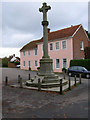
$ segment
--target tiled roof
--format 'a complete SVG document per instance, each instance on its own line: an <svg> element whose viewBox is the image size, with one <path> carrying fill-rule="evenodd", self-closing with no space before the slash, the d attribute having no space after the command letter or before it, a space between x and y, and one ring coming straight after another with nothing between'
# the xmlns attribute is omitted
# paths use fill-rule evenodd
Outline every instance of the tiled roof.
<svg viewBox="0 0 90 120"><path fill-rule="evenodd" d="M48 41L51 40L55 40L61 38L69 37L73 35L74 33L78 28L81 24L78 25L69 27L70 28L65 28L57 31L51 32L48 33ZM24 49L32 49L36 47L37 45L37 43L39 43L43 41L43 37L39 40L32 41L24 46L20 51Z"/></svg>

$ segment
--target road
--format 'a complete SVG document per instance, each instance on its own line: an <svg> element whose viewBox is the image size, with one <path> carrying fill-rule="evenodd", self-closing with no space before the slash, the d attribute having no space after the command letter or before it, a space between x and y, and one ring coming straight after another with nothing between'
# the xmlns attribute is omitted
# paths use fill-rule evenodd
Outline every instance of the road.
<svg viewBox="0 0 90 120"><path fill-rule="evenodd" d="M42 92L40 91L17 88L12 88L8 86L5 86L3 81L2 94L2 114L3 118L88 118L88 79L82 79L82 84L77 87L73 88L72 90L67 92L63 95L57 94L59 93ZM4 82L6 74L8 77L9 81L17 81L17 76L20 74L24 80L28 79L28 74L30 73L32 78L36 73L36 72L20 70L20 69L5 68L3 69L2 70L2 79ZM62 74L59 75L62 76Z"/></svg>

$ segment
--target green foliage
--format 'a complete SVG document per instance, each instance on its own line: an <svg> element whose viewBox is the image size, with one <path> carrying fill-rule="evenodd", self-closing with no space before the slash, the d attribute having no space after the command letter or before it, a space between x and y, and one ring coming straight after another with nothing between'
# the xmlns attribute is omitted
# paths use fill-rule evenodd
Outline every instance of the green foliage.
<svg viewBox="0 0 90 120"><path fill-rule="evenodd" d="M88 37L90 38L90 33L88 33Z"/></svg>
<svg viewBox="0 0 90 120"><path fill-rule="evenodd" d="M9 58L6 57L2 58L2 67L8 67L8 59Z"/></svg>
<svg viewBox="0 0 90 120"><path fill-rule="evenodd" d="M40 69L40 67L37 67L38 72Z"/></svg>
<svg viewBox="0 0 90 120"><path fill-rule="evenodd" d="M41 67L37 67L38 71L40 68Z"/></svg>
<svg viewBox="0 0 90 120"><path fill-rule="evenodd" d="M21 62L14 61L15 66L16 65L19 65L20 63Z"/></svg>
<svg viewBox="0 0 90 120"><path fill-rule="evenodd" d="M84 67L88 70L90 71L90 59L81 59L77 60L71 60L70 63L70 67L73 66L80 66Z"/></svg>
<svg viewBox="0 0 90 120"><path fill-rule="evenodd" d="M84 50L85 58L86 59L90 59L90 47L86 47Z"/></svg>
<svg viewBox="0 0 90 120"><path fill-rule="evenodd" d="M67 69L66 68L62 68L62 72L63 70L66 74Z"/></svg>

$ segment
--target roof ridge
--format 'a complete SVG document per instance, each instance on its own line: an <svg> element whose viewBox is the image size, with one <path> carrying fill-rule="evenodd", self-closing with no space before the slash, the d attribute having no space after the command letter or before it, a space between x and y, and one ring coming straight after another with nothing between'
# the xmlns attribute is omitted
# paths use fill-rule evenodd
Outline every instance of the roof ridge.
<svg viewBox="0 0 90 120"><path fill-rule="evenodd" d="M63 30L68 29L72 27L80 26L82 24L77 24L79 25L75 25L70 27L63 28L55 31L49 32L52 33L57 32Z"/></svg>

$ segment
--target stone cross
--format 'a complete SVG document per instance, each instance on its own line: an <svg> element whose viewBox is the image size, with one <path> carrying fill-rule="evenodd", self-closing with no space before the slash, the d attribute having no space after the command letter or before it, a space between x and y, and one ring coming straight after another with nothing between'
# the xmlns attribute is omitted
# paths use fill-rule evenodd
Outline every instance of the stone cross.
<svg viewBox="0 0 90 120"><path fill-rule="evenodd" d="M43 3L43 4L42 8L39 8L39 11L43 13L43 19L42 23L43 27L43 58L49 58L48 53L48 34L47 27L49 23L48 24L47 17L47 11L52 8L49 6L48 7L46 3Z"/></svg>

